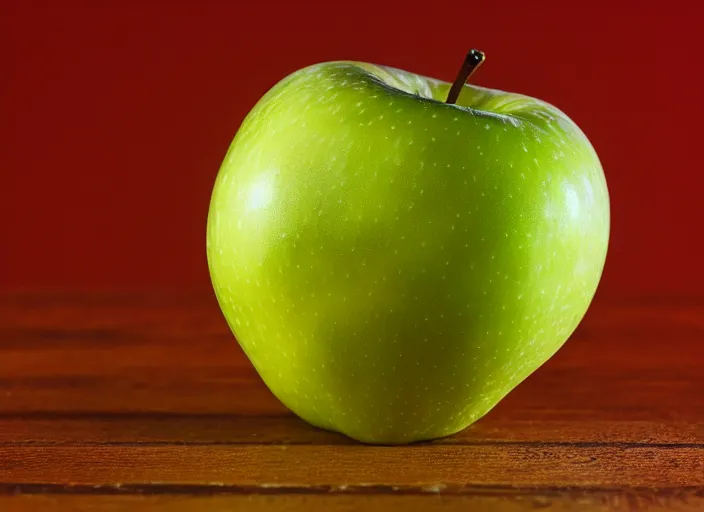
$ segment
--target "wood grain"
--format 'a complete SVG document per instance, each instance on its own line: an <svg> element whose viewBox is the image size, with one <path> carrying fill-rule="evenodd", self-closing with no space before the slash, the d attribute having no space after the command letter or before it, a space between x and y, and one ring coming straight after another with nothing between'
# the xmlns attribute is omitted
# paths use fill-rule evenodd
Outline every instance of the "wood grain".
<svg viewBox="0 0 704 512"><path fill-rule="evenodd" d="M478 423L452 437L405 447L373 447L360 445L338 434L318 430L297 419L271 395L251 367L228 330L212 297L0 294L0 510L332 510L486 510L507 511L543 508L550 510L704 510L704 301L688 298L596 303L565 347Z"/></svg>
<svg viewBox="0 0 704 512"><path fill-rule="evenodd" d="M238 446L94 446L88 453L85 447L0 447L0 482L27 483L39 482L52 484L66 482L84 485L97 485L107 482L125 484L156 481L171 484L206 483L216 485L334 486L338 485L361 486L380 482L394 486L432 486L453 487L467 485L556 486L563 487L580 486L677 487L704 485L704 451L700 445L680 447L621 447L542 445L431 445L398 448L359 446L242 445Z"/></svg>
<svg viewBox="0 0 704 512"><path fill-rule="evenodd" d="M0 416L0 446L49 446L130 445L229 445L252 444L347 445L357 443L342 435L313 428L293 415L281 416L194 415L159 413L64 414ZM677 421L571 420L567 417L536 420L516 419L491 414L456 435L433 441L434 445L532 443L541 445L556 444L571 444L601 446L649 446L658 445L672 447L704 443L701 423Z"/></svg>
<svg viewBox="0 0 704 512"><path fill-rule="evenodd" d="M60 512L114 512L120 510L135 512L227 512L243 510L249 512L295 512L302 511L321 512L325 511L336 512L362 511L369 512L424 512L430 510L446 512L521 512L527 510L541 510L549 512L630 512L635 510L692 512L701 511L704 506L704 496L693 490L681 490L662 492L652 492L647 490L617 491L548 490L542 491L531 491L507 489L484 489L472 494L458 495L430 494L382 494L378 493L356 494L263 494L259 493L205 496L143 495L60 495L43 493L9 498L1 502L4 512L35 512L39 511Z"/></svg>

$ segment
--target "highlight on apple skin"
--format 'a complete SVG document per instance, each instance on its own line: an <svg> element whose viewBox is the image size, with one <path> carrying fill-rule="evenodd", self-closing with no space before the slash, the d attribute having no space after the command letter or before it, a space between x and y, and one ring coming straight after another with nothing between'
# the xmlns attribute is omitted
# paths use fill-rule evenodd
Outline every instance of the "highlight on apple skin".
<svg viewBox="0 0 704 512"><path fill-rule="evenodd" d="M609 195L599 158L584 133L560 110L542 101L521 95L462 84L455 104L446 103L451 84L389 67L339 60L306 67L285 78L264 95L242 123L224 159L213 189L207 225L207 255L214 291L229 326L266 385L289 409L314 426L340 432L363 443L400 444L452 435L482 417L562 346L585 314L599 282L607 253L610 221Z"/></svg>

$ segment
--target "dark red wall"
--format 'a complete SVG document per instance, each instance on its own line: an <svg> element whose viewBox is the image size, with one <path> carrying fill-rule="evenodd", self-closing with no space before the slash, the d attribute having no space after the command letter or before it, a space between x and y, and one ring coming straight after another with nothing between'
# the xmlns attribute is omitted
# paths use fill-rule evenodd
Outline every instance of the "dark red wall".
<svg viewBox="0 0 704 512"><path fill-rule="evenodd" d="M475 46L486 51L489 58L474 80L479 84L537 96L561 107L585 130L601 156L612 196L612 241L600 296L661 292L696 293L704 286L702 191L704 184L702 109L702 27L704 12L700 2L609 3L609 8L583 2L420 2L307 2L106 1L90 3L4 1L0 7L0 237L0 288L57 289L125 289L166 287L209 290L205 253L205 222L211 187L221 159L242 118L269 86L299 67L324 60L355 59L387 64L450 80L468 48Z"/></svg>

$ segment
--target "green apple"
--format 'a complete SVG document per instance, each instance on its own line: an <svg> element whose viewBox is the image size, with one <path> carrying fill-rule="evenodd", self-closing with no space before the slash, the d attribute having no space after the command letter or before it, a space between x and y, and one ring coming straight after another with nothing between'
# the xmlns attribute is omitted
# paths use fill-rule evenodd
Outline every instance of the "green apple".
<svg viewBox="0 0 704 512"><path fill-rule="evenodd" d="M597 155L583 132L561 110L531 97L464 84L456 104L446 103L451 84L389 67L341 60L306 67L281 80L256 104L237 132L216 179L208 216L207 255L214 291L229 326L266 385L290 409L310 424L368 443L399 444L451 435L479 419L562 346L584 316L600 280L609 240L610 210L606 181Z"/></svg>

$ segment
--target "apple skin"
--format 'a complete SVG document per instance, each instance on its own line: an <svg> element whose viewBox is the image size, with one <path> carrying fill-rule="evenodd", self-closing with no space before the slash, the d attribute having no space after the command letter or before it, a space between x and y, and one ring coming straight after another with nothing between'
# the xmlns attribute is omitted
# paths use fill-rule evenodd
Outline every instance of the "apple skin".
<svg viewBox="0 0 704 512"><path fill-rule="evenodd" d="M609 240L610 210L607 187L599 158L583 133L564 113L543 101L465 84L456 106L443 103L451 84L391 68L356 62L337 61L306 67L283 79L261 99L245 119L227 153L215 183L208 217L207 254L214 290L227 323L266 385L287 407L310 424L371 444L400 444L452 435L480 418L562 346L584 316L601 278Z"/></svg>

